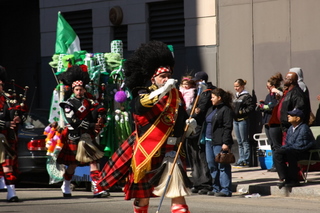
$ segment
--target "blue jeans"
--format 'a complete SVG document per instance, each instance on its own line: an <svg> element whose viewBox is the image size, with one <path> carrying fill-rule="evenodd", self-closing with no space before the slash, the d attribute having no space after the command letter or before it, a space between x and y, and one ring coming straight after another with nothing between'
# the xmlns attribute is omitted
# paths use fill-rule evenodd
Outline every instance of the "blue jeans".
<svg viewBox="0 0 320 213"><path fill-rule="evenodd" d="M232 181L231 172L231 165L229 164L224 164L216 163L215 161L215 157L221 150L222 145L213 146L211 145L211 141L206 141L206 157L211 176L212 176L213 182L213 192L221 192L229 196L233 195L232 194L232 186L231 179Z"/></svg>
<svg viewBox="0 0 320 213"><path fill-rule="evenodd" d="M247 164L251 163L250 162L250 145L248 139L248 119L241 121L234 121L233 124L235 134L237 139L239 150L239 158L237 162L239 163L244 162Z"/></svg>

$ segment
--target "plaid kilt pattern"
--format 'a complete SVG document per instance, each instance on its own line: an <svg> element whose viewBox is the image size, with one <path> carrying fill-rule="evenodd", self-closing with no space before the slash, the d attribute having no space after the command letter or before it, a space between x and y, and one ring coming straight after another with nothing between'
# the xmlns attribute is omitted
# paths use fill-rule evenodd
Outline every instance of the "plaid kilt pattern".
<svg viewBox="0 0 320 213"><path fill-rule="evenodd" d="M131 168L131 160L133 152L133 146L136 139L136 134L137 133L133 132L126 141L125 140L118 149L112 156L105 165L100 174L100 181L97 183L105 189L107 189L111 187L124 177L127 176L127 181L124 189L125 195L125 199L129 200L132 198L145 198L154 197L152 192L154 187L148 182L154 175L154 173L149 173L144 176L139 183L134 183L133 178L133 174ZM160 167L162 163L165 153L174 149L174 146L163 144L165 145L161 148L161 152L160 156L154 157L152 159L152 171ZM181 159L183 160L183 156Z"/></svg>
<svg viewBox="0 0 320 213"><path fill-rule="evenodd" d="M57 158L57 162L60 164L68 165L75 164L79 164L79 163L75 158L77 152L78 144L79 140L73 140L67 139L64 144L64 145Z"/></svg>
<svg viewBox="0 0 320 213"><path fill-rule="evenodd" d="M14 130L4 130L0 132L0 133L4 134L7 140L8 144L12 150L16 153L17 151L18 141L13 139L14 138L8 137L8 134L16 134L13 132L9 132L12 131L16 131ZM17 167L18 163L17 158L19 157L17 156L14 158L12 158L6 151L5 153L5 160L2 164L2 166L10 166Z"/></svg>
<svg viewBox="0 0 320 213"><path fill-rule="evenodd" d="M79 139L77 140L73 140L67 139L64 143L64 145L57 158L57 163L62 164L69 166L70 165L75 164L79 166L85 166L90 164L88 163L82 163L78 161L75 159L77 152Z"/></svg>
<svg viewBox="0 0 320 213"><path fill-rule="evenodd" d="M105 165L100 174L100 181L98 181L98 185L99 183L103 188L107 189L111 187L119 181L120 179L128 174L131 164L131 160L133 152L133 146L136 139L136 132L134 131L121 145L111 157Z"/></svg>
<svg viewBox="0 0 320 213"><path fill-rule="evenodd" d="M155 174L157 172L152 172L152 171L157 169L161 166L166 153L171 151L176 150L176 146L171 145L167 145L166 143L161 147L160 152L160 153L159 157L156 153L156 156L151 159L151 171L144 176L138 183L134 183L134 180L132 171L130 170L129 176L124 189L125 195L125 200L129 200L132 198L144 198L157 197L152 193L153 191L155 186L150 184L149 181ZM180 154L180 158L185 165L185 158L181 155L181 151Z"/></svg>
<svg viewBox="0 0 320 213"><path fill-rule="evenodd" d="M134 180L132 171L130 170L129 176L124 189L125 195L125 200L129 200L132 198L144 198L155 197L152 192L153 192L154 186L149 183L149 181L154 175L154 173L147 173L138 183L134 183ZM152 163L151 171L156 169L160 167L162 163L165 154L161 154L161 155L157 157L153 157L151 161ZM164 152L168 151L164 146L160 152Z"/></svg>

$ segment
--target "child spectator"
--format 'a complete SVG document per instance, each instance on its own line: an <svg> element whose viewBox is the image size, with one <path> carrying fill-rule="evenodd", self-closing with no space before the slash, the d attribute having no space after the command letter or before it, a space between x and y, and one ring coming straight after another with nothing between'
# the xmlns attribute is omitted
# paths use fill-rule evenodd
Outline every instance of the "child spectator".
<svg viewBox="0 0 320 213"><path fill-rule="evenodd" d="M194 99L195 95L195 91L196 85L194 81L192 80L192 76L183 76L181 82L179 89L182 94L183 97L186 105L186 109L188 114L190 113Z"/></svg>

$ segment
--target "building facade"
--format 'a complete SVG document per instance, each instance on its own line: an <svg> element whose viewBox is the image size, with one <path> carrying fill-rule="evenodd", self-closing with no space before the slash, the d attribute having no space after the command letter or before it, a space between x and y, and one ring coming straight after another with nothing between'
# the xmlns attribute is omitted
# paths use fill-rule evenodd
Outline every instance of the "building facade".
<svg viewBox="0 0 320 213"><path fill-rule="evenodd" d="M317 10L320 6L320 1L316 0L303 1L299 0L133 0L70 0L42 1L32 0L27 4L23 1L16 1L2 0L0 4L2 8L7 8L1 15L1 26L5 28L7 34L1 34L1 43L0 64L8 63L8 69L13 71L10 75L35 86L39 92L37 96L37 107L48 108L51 102L50 98L53 88L57 85L49 64L54 53L56 33L57 15L59 10L79 36L82 49L91 52L110 52L110 42L115 39L121 39L124 44L124 57L126 58L142 43L152 40L160 40L173 45L176 61L174 77L179 79L184 74L203 70L209 74L209 80L218 86L233 92L233 82L238 78L246 79L248 83L246 89L255 95L258 100L265 98L267 91L265 86L267 79L273 74L280 71L284 76L291 67L301 67L304 72L304 80L309 88L312 109L315 114L319 105L316 97L320 91L318 80L318 67L320 67L320 44L319 39L320 27L319 23L320 15ZM16 52L22 55L18 64L13 56ZM20 45L12 47L13 39L21 41Z"/></svg>
<svg viewBox="0 0 320 213"><path fill-rule="evenodd" d="M119 39L123 41L124 47L124 58L128 57L130 53L140 46L140 44L152 40L160 40L168 44L173 45L176 62L174 76L179 79L183 74L204 70L209 73L213 82L216 82L216 35L216 2L211 0L201 0L201 4L196 3L199 1L187 0L186 1L180 0L162 1L156 0L138 0L132 1L128 0L110 1L92 0L88 1L80 0L67 0L63 1L40 1L40 8L41 32L41 56L44 63L42 69L50 71L45 61L50 61L53 54L56 35L57 12L60 11L79 36L81 45L81 49L91 52L110 52L110 42L115 39ZM44 75L43 81L49 76ZM201 31L201 35L197 34Z"/></svg>

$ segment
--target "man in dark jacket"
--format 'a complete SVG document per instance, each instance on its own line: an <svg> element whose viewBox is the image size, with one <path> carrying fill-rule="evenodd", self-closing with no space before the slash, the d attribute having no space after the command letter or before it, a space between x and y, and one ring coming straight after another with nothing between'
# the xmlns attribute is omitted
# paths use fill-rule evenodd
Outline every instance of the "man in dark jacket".
<svg viewBox="0 0 320 213"><path fill-rule="evenodd" d="M212 179L207 164L205 152L205 145L198 142L201 129L203 123L198 123L198 125L196 128L196 133L191 136L187 138L186 142L187 146L188 156L189 162L192 169L193 187L191 190L193 193L206 194L211 191L212 183ZM196 83L206 85L202 92L200 96L196 107L195 112L192 116L198 121L204 121L205 116L210 106L212 106L211 99L211 91L216 88L211 82L207 82L208 80L208 75L203 71L201 71L196 73L193 79Z"/></svg>
<svg viewBox="0 0 320 213"><path fill-rule="evenodd" d="M283 133L282 142L283 145L286 137L286 133L288 129L291 125L288 121L287 116L288 112L293 110L294 109L298 109L302 110L303 113L305 118L303 122L307 124L308 124L310 115L310 102L303 93L301 89L298 84L298 77L296 73L292 72L288 72L285 78L284 83L285 88L284 93L282 99L280 99L278 111L278 115Z"/></svg>
<svg viewBox="0 0 320 213"><path fill-rule="evenodd" d="M304 123L308 124L310 113L310 101L307 100L301 89L298 84L298 77L296 73L292 72L288 72L288 73L285 78L284 85L284 86L288 88L284 91L283 99L279 102L281 103L280 120L282 127L283 131L287 131L287 130L291 125L288 120L287 117L287 112L292 110L295 108L302 110L305 116Z"/></svg>
<svg viewBox="0 0 320 213"><path fill-rule="evenodd" d="M315 145L315 139L308 125L304 121L305 116L301 109L294 109L294 110L287 112L287 118L289 123L292 124L287 131L286 140L284 145L275 151L274 156L274 164L278 173L280 181L278 184L279 188L284 186L291 187L300 185L298 175L299 170L297 162L301 159L306 159L308 153L307 151Z"/></svg>

